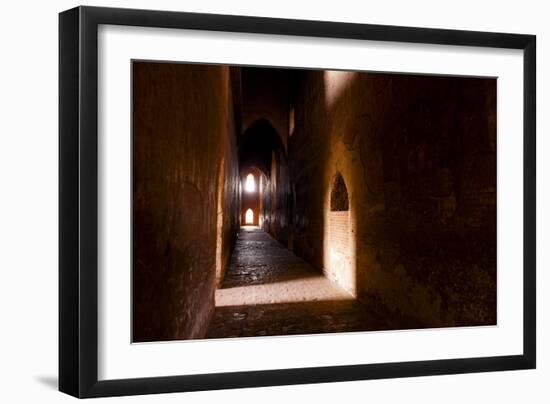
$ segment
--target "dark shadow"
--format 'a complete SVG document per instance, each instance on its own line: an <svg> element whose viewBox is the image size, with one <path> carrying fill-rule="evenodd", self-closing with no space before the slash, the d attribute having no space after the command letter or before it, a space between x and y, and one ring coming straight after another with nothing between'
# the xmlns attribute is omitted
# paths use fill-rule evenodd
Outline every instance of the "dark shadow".
<svg viewBox="0 0 550 404"><path fill-rule="evenodd" d="M340 300L237 306L231 306L217 307L206 338L210 339L219 338L295 335L353 332L413 330L437 328L490 326L495 324L469 322L453 324L427 323L411 317L406 317L391 311L379 301L376 296L369 296L368 301L350 300Z"/></svg>
<svg viewBox="0 0 550 404"><path fill-rule="evenodd" d="M242 136L239 146L239 165L242 172L252 167L256 167L264 173L269 178L271 173L272 155L273 152L280 153L284 152L284 147L280 137L275 129L267 119L263 118L256 121L246 129Z"/></svg>
<svg viewBox="0 0 550 404"><path fill-rule="evenodd" d="M423 328L427 326L416 323L405 324L398 326L390 322L390 318L383 315L384 311L374 306L371 308L355 300L334 300L326 301L270 304L260 305L216 307L214 317L210 326L207 338L220 338L266 336L332 333L387 330L411 328Z"/></svg>
<svg viewBox="0 0 550 404"><path fill-rule="evenodd" d="M57 376L53 376L49 375L51 376L37 376L36 375L35 380L46 387L51 389L58 390L58 378Z"/></svg>

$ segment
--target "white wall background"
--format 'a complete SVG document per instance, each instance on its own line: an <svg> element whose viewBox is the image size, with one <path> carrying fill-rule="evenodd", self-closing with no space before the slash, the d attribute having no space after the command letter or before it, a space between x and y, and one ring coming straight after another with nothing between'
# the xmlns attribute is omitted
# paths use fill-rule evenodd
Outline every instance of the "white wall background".
<svg viewBox="0 0 550 404"><path fill-rule="evenodd" d="M57 161L58 157L57 128L57 13L80 4L73 1L41 2L33 1L3 3L0 30L1 57L0 68L0 267L3 276L0 285L0 401L8 403L30 402L51 403L68 402L71 398L56 391L57 377ZM550 119L546 113L550 108L550 80L546 72L550 72L550 27L545 2L527 0L505 3L501 1L392 1L376 2L341 0L326 4L316 1L279 0L268 3L257 0L196 0L180 1L158 0L154 2L113 0L109 1L89 1L88 5L158 9L415 26L526 33L536 34L538 43L538 109L538 196L538 370L313 385L117 398L108 401L137 403L168 402L207 403L216 400L225 402L304 402L332 403L347 399L354 401L446 403L481 402L514 402L545 403L550 401L550 315L550 275L543 269L550 265L550 216L543 206L550 206L550 182L544 174L550 171L550 158L543 162L544 151L550 151L550 140L542 134L550 133Z"/></svg>

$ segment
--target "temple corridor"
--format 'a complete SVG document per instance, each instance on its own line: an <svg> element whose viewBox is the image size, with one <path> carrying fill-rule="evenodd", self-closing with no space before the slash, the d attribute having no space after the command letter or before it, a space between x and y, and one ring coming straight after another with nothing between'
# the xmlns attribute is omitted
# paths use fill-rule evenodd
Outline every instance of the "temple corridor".
<svg viewBox="0 0 550 404"><path fill-rule="evenodd" d="M256 337L319 333L489 325L496 325L496 79L390 73L132 61L132 342L145 342L234 337Z"/></svg>

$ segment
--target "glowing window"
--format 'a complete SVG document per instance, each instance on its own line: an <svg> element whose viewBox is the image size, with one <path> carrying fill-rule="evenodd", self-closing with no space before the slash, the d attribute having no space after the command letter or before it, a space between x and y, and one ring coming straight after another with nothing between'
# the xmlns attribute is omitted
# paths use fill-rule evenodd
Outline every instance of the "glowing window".
<svg viewBox="0 0 550 404"><path fill-rule="evenodd" d="M254 192L256 187L255 184L255 180L253 175L252 174L248 174L248 175L246 178L245 187L245 191L248 192Z"/></svg>
<svg viewBox="0 0 550 404"><path fill-rule="evenodd" d="M252 209L249 208L246 212L245 215L245 223L248 224L253 224L254 222L254 214L252 210Z"/></svg>

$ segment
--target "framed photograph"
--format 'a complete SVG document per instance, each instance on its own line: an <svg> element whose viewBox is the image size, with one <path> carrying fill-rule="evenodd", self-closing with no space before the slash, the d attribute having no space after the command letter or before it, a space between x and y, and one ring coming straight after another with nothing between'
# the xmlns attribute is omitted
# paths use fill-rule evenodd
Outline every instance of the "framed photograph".
<svg viewBox="0 0 550 404"><path fill-rule="evenodd" d="M79 7L59 14L60 255L59 280L59 390L79 398L526 369L536 367L535 208L535 36L528 35L142 10Z"/></svg>

